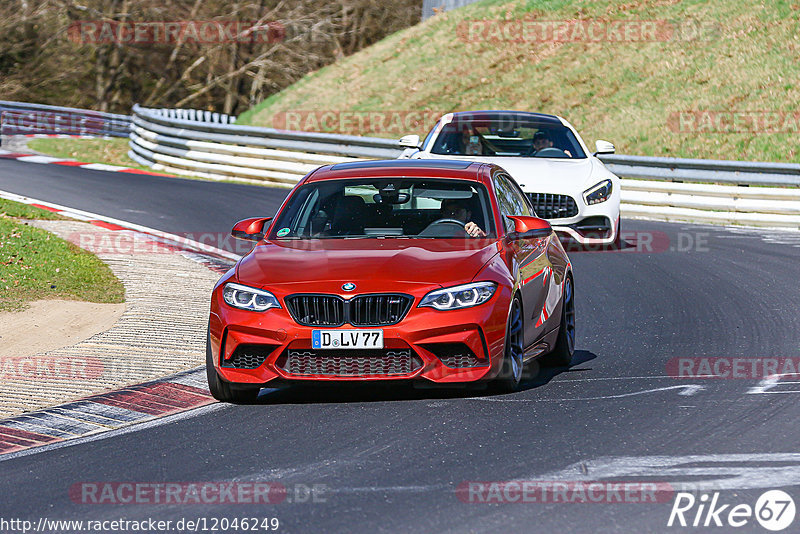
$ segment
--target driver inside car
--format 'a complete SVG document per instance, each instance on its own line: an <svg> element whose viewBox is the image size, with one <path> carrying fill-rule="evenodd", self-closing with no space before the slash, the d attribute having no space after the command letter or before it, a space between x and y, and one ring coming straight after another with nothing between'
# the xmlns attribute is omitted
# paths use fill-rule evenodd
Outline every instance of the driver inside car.
<svg viewBox="0 0 800 534"><path fill-rule="evenodd" d="M545 132L541 131L537 131L533 138L533 147L534 153L547 148L553 147L553 142L549 138Z"/></svg>
<svg viewBox="0 0 800 534"><path fill-rule="evenodd" d="M553 142L548 136L546 132L542 131L537 131L533 137L533 153L534 155L540 151L554 146ZM562 150L567 156L572 157L571 153L567 150Z"/></svg>
<svg viewBox="0 0 800 534"><path fill-rule="evenodd" d="M483 148L479 138L476 134L475 136L468 128L462 129L461 139L462 153L465 155L483 155Z"/></svg>
<svg viewBox="0 0 800 534"><path fill-rule="evenodd" d="M440 218L445 219L455 219L465 224L465 230L470 237L485 237L487 234L474 222L470 221L472 214L466 201L462 199L447 199L442 202L440 209Z"/></svg>

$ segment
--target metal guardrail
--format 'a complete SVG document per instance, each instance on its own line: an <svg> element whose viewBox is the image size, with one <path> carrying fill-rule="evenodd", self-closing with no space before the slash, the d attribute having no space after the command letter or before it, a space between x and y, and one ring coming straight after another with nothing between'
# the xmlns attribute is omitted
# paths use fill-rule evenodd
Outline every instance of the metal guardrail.
<svg viewBox="0 0 800 534"><path fill-rule="evenodd" d="M703 222L719 224L776 227L800 229L800 164L649 157L621 155L605 155L600 157L610 170L622 178L622 214L627 217L672 221Z"/></svg>
<svg viewBox="0 0 800 534"><path fill-rule="evenodd" d="M789 163L756 162L698 159L692 159L615 155L603 155L599 157L612 172L621 176L652 180L700 182L748 185L785 186L800 187L800 164Z"/></svg>
<svg viewBox="0 0 800 534"><path fill-rule="evenodd" d="M130 129L131 117L126 115L113 114L83 109L17 102L0 101L0 135L20 135L51 134L128 137Z"/></svg>
<svg viewBox="0 0 800 534"><path fill-rule="evenodd" d="M167 172L221 179L233 177L264 181L289 187L317 166L364 158L398 158L403 152L396 140L335 134L291 131L237 125L231 117L183 110L156 110L134 106L129 156L138 162ZM609 169L622 178L622 212L624 216L667 220L800 228L800 164L790 164L646 157L621 155L603 155L602 159Z"/></svg>
<svg viewBox="0 0 800 534"><path fill-rule="evenodd" d="M155 110L134 105L129 156L141 164L174 173L220 179L233 177L267 181L281 185L292 185L317 166L367 158L371 159L396 158L403 152L396 141L378 138L283 130L236 125L235 121L211 114L208 121L191 120L191 114L182 118L179 110Z"/></svg>

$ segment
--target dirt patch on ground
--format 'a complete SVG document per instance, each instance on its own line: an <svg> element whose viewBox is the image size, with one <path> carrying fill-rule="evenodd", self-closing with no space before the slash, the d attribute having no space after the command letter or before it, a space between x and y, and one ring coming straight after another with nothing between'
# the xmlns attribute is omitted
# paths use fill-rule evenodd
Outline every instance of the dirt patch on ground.
<svg viewBox="0 0 800 534"><path fill-rule="evenodd" d="M24 357L73 345L94 335L110 329L118 320L126 308L125 304L109 304L59 300L43 300L30 303L30 307L20 312L0 312L0 358Z"/></svg>

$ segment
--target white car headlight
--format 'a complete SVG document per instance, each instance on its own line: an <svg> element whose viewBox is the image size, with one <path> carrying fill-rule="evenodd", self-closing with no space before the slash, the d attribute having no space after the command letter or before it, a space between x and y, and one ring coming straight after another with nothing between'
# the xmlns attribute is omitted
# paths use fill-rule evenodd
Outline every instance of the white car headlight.
<svg viewBox="0 0 800 534"><path fill-rule="evenodd" d="M477 282L443 289L435 290L427 294L420 303L418 307L432 307L438 310L447 310L460 309L479 305L489 300L492 296L497 288L497 284L493 282Z"/></svg>
<svg viewBox="0 0 800 534"><path fill-rule="evenodd" d="M586 190L583 194L584 199L587 205L591 205L604 202L611 196L613 187L611 180L607 179Z"/></svg>
<svg viewBox="0 0 800 534"><path fill-rule="evenodd" d="M262 312L274 308L279 308L281 307L276 297L270 292L233 283L227 283L223 289L223 298L227 304L236 308Z"/></svg>

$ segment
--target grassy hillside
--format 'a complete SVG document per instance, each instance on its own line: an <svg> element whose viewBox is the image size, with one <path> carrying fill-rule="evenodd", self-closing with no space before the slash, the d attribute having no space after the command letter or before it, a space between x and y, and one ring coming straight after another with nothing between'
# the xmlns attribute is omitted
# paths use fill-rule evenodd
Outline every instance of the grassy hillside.
<svg viewBox="0 0 800 534"><path fill-rule="evenodd" d="M523 1L485 0L462 9L439 15L417 26L399 32L354 55L311 74L289 88L269 98L242 116L239 123L281 127L281 113L310 110L399 112L391 120L409 111L429 110L439 112L469 109L517 109L559 114L569 119L591 146L598 137L616 143L619 153L646 155L784 161L800 161L800 5L796 0L760 2L749 0L685 1L535 0ZM609 30L615 22L654 21L656 33L641 32L631 40L613 33L596 43L581 39L556 42L546 34L516 42L496 33L501 23L469 24L478 20L587 21ZM361 133L397 138L400 133L424 133L427 123L407 132L390 127ZM331 130L348 130L347 121L333 119ZM686 111L713 112L707 115L678 115Z"/></svg>

